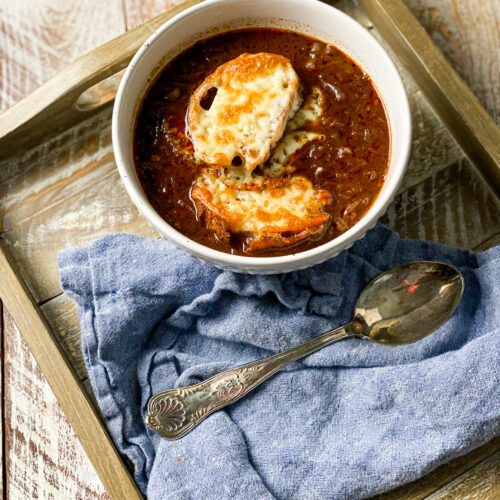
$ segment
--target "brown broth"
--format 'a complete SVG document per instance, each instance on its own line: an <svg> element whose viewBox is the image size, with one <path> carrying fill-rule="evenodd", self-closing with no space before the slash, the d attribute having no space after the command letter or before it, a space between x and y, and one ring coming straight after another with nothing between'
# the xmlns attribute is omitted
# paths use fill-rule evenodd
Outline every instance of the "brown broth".
<svg viewBox="0 0 500 500"><path fill-rule="evenodd" d="M144 99L136 123L134 141L134 159L138 176L145 193L155 209L170 225L191 239L209 247L232 254L262 256L291 254L318 246L340 235L361 219L376 199L385 180L389 157L389 129L383 105L368 75L341 51L333 46L298 33L279 29L261 28L227 32L197 43L170 62L151 87ZM332 221L320 238L305 240L296 246L263 252L256 255L246 252L237 244L220 240L198 220L194 204L190 197L190 190L202 165L179 153L164 132L163 121L172 114L178 126L183 132L185 114L191 94L202 81L220 65L244 53L271 52L290 58L306 93L312 86L322 89L324 100L322 116L306 129L326 135L325 141L307 143L293 159L297 174L308 178L317 189L325 189L331 193L334 202L327 208Z"/></svg>

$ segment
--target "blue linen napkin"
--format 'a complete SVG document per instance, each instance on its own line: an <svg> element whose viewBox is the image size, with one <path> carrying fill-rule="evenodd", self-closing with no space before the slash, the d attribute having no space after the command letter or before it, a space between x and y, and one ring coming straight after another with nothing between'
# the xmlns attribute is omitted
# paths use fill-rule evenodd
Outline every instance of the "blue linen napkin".
<svg viewBox="0 0 500 500"><path fill-rule="evenodd" d="M479 254L442 245L402 239L380 224L352 247L335 258L311 269L274 276L251 276L222 271L192 259L166 241L119 234L104 237L88 246L63 250L58 255L63 290L77 302L82 329L82 347L92 387L117 447L134 463L136 481L149 499L349 499L366 497L418 478L442 463L477 446L495 436L500 430L500 292L500 246ZM397 347L382 346L356 339L340 341L286 368L239 402L212 415L188 435L174 443L163 439L145 426L146 405L152 395L166 389L195 383L225 369L276 353L349 320L358 293L371 278L389 267L414 260L439 260L456 265L465 276L465 294L454 316L434 334L412 345Z"/></svg>

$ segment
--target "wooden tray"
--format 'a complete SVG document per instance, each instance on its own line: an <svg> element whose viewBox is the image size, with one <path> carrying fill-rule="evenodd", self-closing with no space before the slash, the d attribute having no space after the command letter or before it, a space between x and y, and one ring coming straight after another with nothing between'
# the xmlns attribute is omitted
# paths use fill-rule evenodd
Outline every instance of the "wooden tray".
<svg viewBox="0 0 500 500"><path fill-rule="evenodd" d="M61 292L55 254L62 248L87 243L105 234L122 231L157 238L158 234L141 218L122 187L114 162L110 135L111 105L120 73L149 34L175 14L201 0L189 0L181 5L122 35L78 60L19 103L0 116L0 296L16 322L111 496L118 499L141 498L125 461L116 450L106 430L93 397L80 350L80 331L74 303ZM413 116L414 135L411 161L402 188L382 221L406 237L433 240L470 248L485 248L500 241L500 131L435 46L401 0L339 0L331 3L350 15L372 32L389 52L400 70L410 98Z"/></svg>

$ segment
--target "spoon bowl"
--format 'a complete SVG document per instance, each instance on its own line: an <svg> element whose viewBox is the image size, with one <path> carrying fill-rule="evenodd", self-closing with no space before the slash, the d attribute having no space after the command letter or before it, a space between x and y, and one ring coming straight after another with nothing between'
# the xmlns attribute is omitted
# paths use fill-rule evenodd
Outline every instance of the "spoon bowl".
<svg viewBox="0 0 500 500"><path fill-rule="evenodd" d="M414 262L391 269L379 275L370 282L360 294L356 303L353 322L357 328L362 328L360 333L372 341L394 345L402 345L415 342L425 337L434 331L450 317L461 299L464 287L464 281L460 272L450 265L438 262Z"/></svg>
<svg viewBox="0 0 500 500"><path fill-rule="evenodd" d="M164 391L152 397L148 404L147 424L166 439L178 439L190 431L211 413L238 400L285 366L336 341L353 336L388 345L399 346L420 340L434 331L452 315L463 295L464 281L459 271L447 264L436 262L414 262L390 269L369 282L359 296L355 306L354 318L348 323L276 355L219 373L207 380L191 386Z"/></svg>

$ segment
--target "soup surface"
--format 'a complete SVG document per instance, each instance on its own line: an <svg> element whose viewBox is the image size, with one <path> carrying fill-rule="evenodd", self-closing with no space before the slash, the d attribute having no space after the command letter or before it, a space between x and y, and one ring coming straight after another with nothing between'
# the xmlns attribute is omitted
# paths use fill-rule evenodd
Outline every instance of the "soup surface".
<svg viewBox="0 0 500 500"><path fill-rule="evenodd" d="M214 249L234 254L256 256L287 255L318 246L340 235L361 219L378 196L386 176L390 149L388 124L382 103L368 75L342 52L333 46L298 33L276 29L261 28L227 32L199 42L172 60L152 85L144 99L136 121L134 140L134 159L138 176L144 191L154 208L173 227L191 239ZM252 245L245 232L232 234L215 230L192 196L194 187L208 167L193 157L193 145L186 134L185 119L190 97L203 80L219 66L243 54L261 52L283 55L290 60L301 82L302 107L289 124L289 128L267 162L250 174L254 180L277 168L282 183L288 178L290 192L303 188L292 179L305 178L313 189L329 197L322 208L324 212L320 231L308 233L307 237L292 239L283 234L280 245Z"/></svg>

